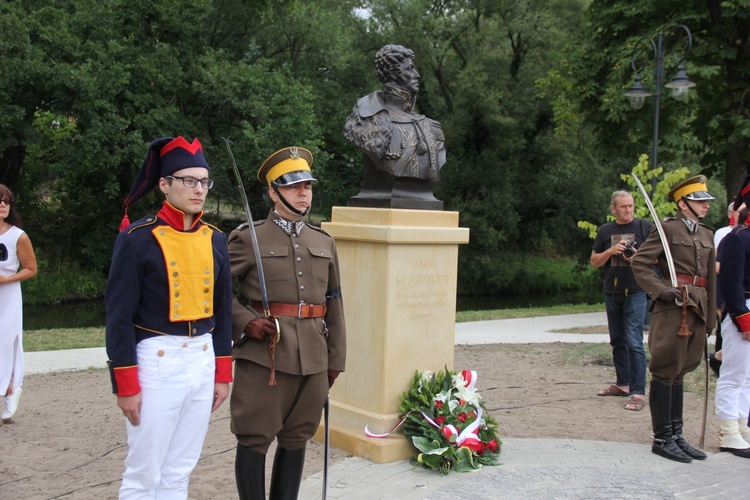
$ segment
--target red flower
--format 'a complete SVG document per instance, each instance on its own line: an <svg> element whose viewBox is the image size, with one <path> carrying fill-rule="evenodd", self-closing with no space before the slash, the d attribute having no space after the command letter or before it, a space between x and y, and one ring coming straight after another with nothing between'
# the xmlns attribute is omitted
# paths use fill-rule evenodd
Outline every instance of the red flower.
<svg viewBox="0 0 750 500"><path fill-rule="evenodd" d="M468 416L466 413L462 412L457 415L457 419L461 422L466 422Z"/></svg>
<svg viewBox="0 0 750 500"><path fill-rule="evenodd" d="M491 439L487 444L487 447L493 452L497 451L498 449L498 443L495 439Z"/></svg>
<svg viewBox="0 0 750 500"><path fill-rule="evenodd" d="M434 421L439 425L443 425L446 421L446 417L444 416L439 416L434 419Z"/></svg>
<svg viewBox="0 0 750 500"><path fill-rule="evenodd" d="M441 401L435 401L434 403L436 408L442 408L444 407L444 403Z"/></svg>

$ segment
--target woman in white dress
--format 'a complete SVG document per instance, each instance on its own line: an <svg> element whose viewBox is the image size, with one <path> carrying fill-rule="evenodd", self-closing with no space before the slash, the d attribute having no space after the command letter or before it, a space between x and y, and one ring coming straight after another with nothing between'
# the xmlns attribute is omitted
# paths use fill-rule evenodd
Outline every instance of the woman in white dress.
<svg viewBox="0 0 750 500"><path fill-rule="evenodd" d="M4 402L2 410L2 423L11 423L21 395L24 373L22 339L22 295L20 282L36 275L37 271L36 259L31 242L27 234L20 228L21 218L14 206L15 199L11 190L0 183L0 394L4 394Z"/></svg>

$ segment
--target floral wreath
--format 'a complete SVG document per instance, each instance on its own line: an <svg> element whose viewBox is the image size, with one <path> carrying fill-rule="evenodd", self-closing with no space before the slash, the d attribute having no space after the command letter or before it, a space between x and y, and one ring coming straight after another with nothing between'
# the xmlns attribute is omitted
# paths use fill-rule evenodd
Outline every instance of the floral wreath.
<svg viewBox="0 0 750 500"><path fill-rule="evenodd" d="M411 439L418 451L411 459L411 463L439 471L443 476L451 471L467 472L479 469L486 465L496 465L502 443L498 437L496 420L486 414L485 405L475 387L477 376L476 371L464 370L460 373L449 371L446 366L445 371L434 373L430 371L415 372L408 390L401 395L400 404L401 419L391 432L395 430ZM365 427L365 433L370 437L384 437L390 434L372 434Z"/></svg>

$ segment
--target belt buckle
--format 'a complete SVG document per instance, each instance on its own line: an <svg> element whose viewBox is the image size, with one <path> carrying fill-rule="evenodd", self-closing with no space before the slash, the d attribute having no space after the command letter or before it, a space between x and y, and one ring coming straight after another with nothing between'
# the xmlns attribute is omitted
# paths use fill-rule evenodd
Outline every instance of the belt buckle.
<svg viewBox="0 0 750 500"><path fill-rule="evenodd" d="M301 301L298 305L298 311L297 318L300 319L304 319L304 317L302 315L302 307L307 304L303 302L305 301Z"/></svg>

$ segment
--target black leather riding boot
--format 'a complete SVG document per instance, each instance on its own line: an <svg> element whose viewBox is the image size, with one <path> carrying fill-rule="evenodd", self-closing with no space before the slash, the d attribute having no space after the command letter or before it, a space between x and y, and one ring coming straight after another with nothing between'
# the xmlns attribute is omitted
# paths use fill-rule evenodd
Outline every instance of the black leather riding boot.
<svg viewBox="0 0 750 500"><path fill-rule="evenodd" d="M671 410L672 430L675 442L679 448L692 458L698 460L703 460L708 457L705 453L693 447L684 439L682 434L683 424L683 403L684 399L683 384L675 384L671 386Z"/></svg>
<svg viewBox="0 0 750 500"><path fill-rule="evenodd" d="M238 444L235 463L235 473L237 488L240 500L265 500L265 467L266 455L253 451L251 448Z"/></svg>
<svg viewBox="0 0 750 500"><path fill-rule="evenodd" d="M276 450L273 467L270 491L269 500L296 500L297 498L302 478L305 458L305 448L294 450L288 450L279 446Z"/></svg>
<svg viewBox="0 0 750 500"><path fill-rule="evenodd" d="M687 463L691 462L692 458L688 455L676 444L673 436L673 432L671 414L671 399L672 389L670 385L652 379L650 386L649 397L649 404L651 413L652 425L654 435L652 447L652 453L656 454L668 459L680 462Z"/></svg>

